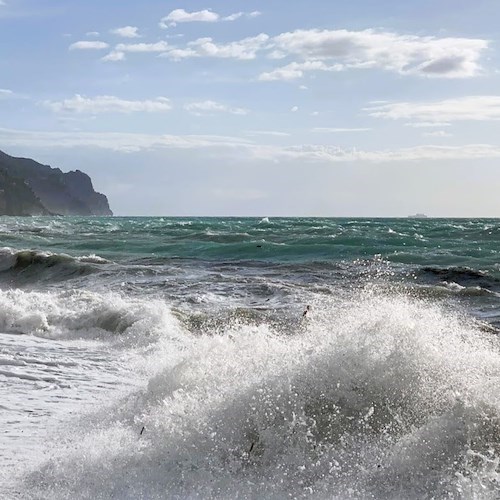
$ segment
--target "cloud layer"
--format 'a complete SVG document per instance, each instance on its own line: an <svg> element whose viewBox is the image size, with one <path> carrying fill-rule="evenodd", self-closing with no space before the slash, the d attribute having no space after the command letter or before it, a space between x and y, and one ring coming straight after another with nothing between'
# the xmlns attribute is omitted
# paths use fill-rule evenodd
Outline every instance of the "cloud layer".
<svg viewBox="0 0 500 500"><path fill-rule="evenodd" d="M60 101L43 101L42 105L57 113L65 112L87 114L118 113L147 112L165 112L171 109L170 100L164 97L158 97L153 100L134 101L120 99L114 96L99 96L90 98L76 94L73 98Z"/></svg>
<svg viewBox="0 0 500 500"><path fill-rule="evenodd" d="M278 161L297 160L333 164L341 162L364 162L375 163L404 161L457 160L500 159L500 147L488 144L472 144L457 146L424 145L408 148L374 150L348 149L333 146L319 145L278 146L262 145L237 137L205 135L161 135L121 133L63 132L24 131L0 128L0 141L7 146L40 147L49 148L55 147L64 148L83 147L107 149L115 151L128 152L161 149L188 149L195 150L217 148L217 155L237 157L244 161L251 159L266 161Z"/></svg>
<svg viewBox="0 0 500 500"><path fill-rule="evenodd" d="M210 100L205 100L205 101L189 103L183 107L192 114L200 116L205 114L222 113L228 113L238 115L245 115L249 112L242 108L238 108L232 107Z"/></svg>
<svg viewBox="0 0 500 500"><path fill-rule="evenodd" d="M443 122L460 121L472 120L473 121L481 121L500 120L500 96L466 96L466 97L430 102L404 102L392 103L369 107L364 109L373 117L383 118L396 120L403 119L416 121L430 124L437 123L443 127Z"/></svg>

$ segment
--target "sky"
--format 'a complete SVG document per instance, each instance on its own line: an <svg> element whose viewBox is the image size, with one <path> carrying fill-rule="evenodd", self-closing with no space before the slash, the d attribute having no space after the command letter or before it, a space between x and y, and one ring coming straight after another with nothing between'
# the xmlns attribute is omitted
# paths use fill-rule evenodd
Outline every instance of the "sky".
<svg viewBox="0 0 500 500"><path fill-rule="evenodd" d="M66 171L79 169L91 175L95 189L107 195L115 215L401 217L420 212L435 217L500 217L500 2L496 0L232 0L189 1L147 0L0 0L0 149L14 156L29 157Z"/></svg>

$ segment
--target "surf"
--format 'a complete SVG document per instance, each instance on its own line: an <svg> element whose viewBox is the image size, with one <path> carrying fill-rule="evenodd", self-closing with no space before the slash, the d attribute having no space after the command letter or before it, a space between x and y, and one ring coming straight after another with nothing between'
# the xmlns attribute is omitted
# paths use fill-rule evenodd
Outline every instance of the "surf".
<svg viewBox="0 0 500 500"><path fill-rule="evenodd" d="M500 354L495 337L480 330L473 319L430 303L403 296L381 294L367 289L359 295L325 299L313 305L314 314L305 322L299 321L293 331L285 332L267 324L230 324L223 334L186 335L192 343L165 358L154 354L154 366L142 389L100 411L97 418L82 423L75 434L68 433L66 449L54 449L48 463L24 478L23 489L36 497L65 498L75 495L86 498L289 498L418 498L437 497L494 498L498 490L498 439L500 435L500 401L497 388L500 381ZM159 338L157 350L169 349L170 343Z"/></svg>

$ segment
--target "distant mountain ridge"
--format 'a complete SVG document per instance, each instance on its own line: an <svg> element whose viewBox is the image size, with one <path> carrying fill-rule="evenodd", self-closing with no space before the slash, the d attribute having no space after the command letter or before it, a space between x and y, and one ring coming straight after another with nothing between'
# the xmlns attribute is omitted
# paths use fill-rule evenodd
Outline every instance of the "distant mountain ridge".
<svg viewBox="0 0 500 500"><path fill-rule="evenodd" d="M60 169L41 164L31 159L13 157L0 150L0 215L84 215L107 216L113 215L106 196L95 191L90 177L79 170L64 173Z"/></svg>

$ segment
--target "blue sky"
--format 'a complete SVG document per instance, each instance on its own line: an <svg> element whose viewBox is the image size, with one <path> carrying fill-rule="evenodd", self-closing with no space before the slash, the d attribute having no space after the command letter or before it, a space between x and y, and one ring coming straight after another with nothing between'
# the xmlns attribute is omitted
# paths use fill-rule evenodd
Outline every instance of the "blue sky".
<svg viewBox="0 0 500 500"><path fill-rule="evenodd" d="M499 33L500 3L496 0L372 1L192 1L188 2L113 0L0 0L0 149L10 154L30 157L65 170L81 169L93 177L95 188L107 194L117 215L232 215L403 216L420 211L435 216L500 216L500 80Z"/></svg>

